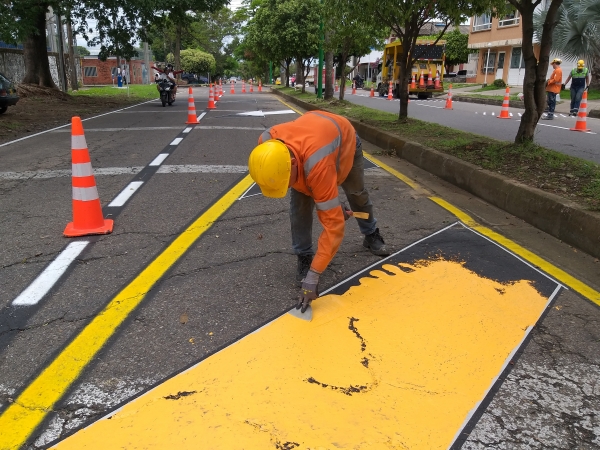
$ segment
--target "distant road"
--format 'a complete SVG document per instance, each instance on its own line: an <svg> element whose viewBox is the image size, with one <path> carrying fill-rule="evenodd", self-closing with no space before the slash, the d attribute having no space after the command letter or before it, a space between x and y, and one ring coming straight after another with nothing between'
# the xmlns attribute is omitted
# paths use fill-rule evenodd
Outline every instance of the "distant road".
<svg viewBox="0 0 600 450"><path fill-rule="evenodd" d="M509 108L513 120L497 120L501 107L497 106L457 102L453 102L453 110L444 110L445 100L440 99L422 100L411 99L408 110L410 117L426 121L433 122L453 128L490 137L498 140L513 141L518 129L520 116L525 110L514 108ZM554 121L540 120L536 129L535 142L545 147L570 155L600 163L599 137L600 131L600 120L587 118L587 124L592 133L572 132L568 129L575 126L575 118L569 117L565 114L557 114ZM383 111L399 113L399 100L388 101L383 97L370 98L367 92L351 95L349 90L344 99L354 103Z"/></svg>

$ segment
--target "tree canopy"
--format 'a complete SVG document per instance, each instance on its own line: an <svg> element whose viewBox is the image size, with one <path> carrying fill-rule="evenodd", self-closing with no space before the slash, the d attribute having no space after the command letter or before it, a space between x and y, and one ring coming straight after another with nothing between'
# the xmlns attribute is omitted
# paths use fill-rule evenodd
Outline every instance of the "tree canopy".
<svg viewBox="0 0 600 450"><path fill-rule="evenodd" d="M214 73L216 68L216 63L215 59L212 55L197 49L186 49L181 51L181 69L187 72L199 74Z"/></svg>

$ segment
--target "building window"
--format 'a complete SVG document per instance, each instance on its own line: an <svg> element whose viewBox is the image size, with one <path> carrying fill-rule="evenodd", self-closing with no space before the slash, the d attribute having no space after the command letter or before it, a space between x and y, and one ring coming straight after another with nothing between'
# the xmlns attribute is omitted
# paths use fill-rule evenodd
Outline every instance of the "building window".
<svg viewBox="0 0 600 450"><path fill-rule="evenodd" d="M517 10L513 10L501 18L500 19L498 23L498 27L503 27L508 26L515 25L519 24L520 16L519 12Z"/></svg>
<svg viewBox="0 0 600 450"><path fill-rule="evenodd" d="M473 26L473 32L478 31L491 29L491 15L489 14L485 14L478 16L474 17Z"/></svg>
<svg viewBox="0 0 600 450"><path fill-rule="evenodd" d="M84 67L84 76L87 77L96 77L98 76L97 71L97 67L93 66L95 67Z"/></svg>
<svg viewBox="0 0 600 450"><path fill-rule="evenodd" d="M522 49L518 47L516 47L512 49L511 55L511 59L510 68L513 69L520 69L524 67L524 61L522 55Z"/></svg>
<svg viewBox="0 0 600 450"><path fill-rule="evenodd" d="M488 58L488 55L487 50L486 52L482 54L482 69L481 73L494 73L495 71L496 52L490 52Z"/></svg>

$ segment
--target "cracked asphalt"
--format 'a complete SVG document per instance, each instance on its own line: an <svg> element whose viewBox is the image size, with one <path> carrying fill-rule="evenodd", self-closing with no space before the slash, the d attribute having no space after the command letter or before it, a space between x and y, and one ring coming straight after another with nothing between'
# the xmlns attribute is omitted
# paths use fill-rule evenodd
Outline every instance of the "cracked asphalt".
<svg viewBox="0 0 600 450"><path fill-rule="evenodd" d="M295 279L296 259L290 248L288 199L266 199L259 195L239 200L175 263L134 310L21 448L40 449L106 415L114 408L235 341L288 310L294 303L297 290ZM62 278L37 306L16 310L10 304L62 250L69 241L61 236L64 228L71 219L71 180L67 177L0 179L0 350L0 415L102 308L198 216L242 177L239 173L154 173L124 206L110 235L95 237ZM487 400L457 441L466 449L600 449L600 308L571 290L562 290L541 322L537 325L500 386ZM236 112L285 110L289 108L270 94L226 95L184 139L164 162L170 165L244 165L263 128L294 119L297 115L237 116ZM172 108L164 108L157 102L142 104L123 113L110 114L82 123L88 129L120 128L110 132L91 131L85 133L94 169L145 167L186 127L186 97L182 92ZM436 194L463 209L485 225L515 241L600 291L600 262L412 166L364 142L364 149ZM391 250L395 252L455 222L457 218L382 169L368 169L364 177L374 203L380 230ZM0 147L0 173L67 169L71 168L69 132L51 132ZM364 250L357 225L349 221L342 247L321 279L321 289L329 288L379 259ZM101 201L104 207L133 179L131 174L95 176ZM204 88L194 90L197 112L201 114L209 93ZM315 220L315 239L321 231ZM228 127L224 129L207 129L202 126Z"/></svg>

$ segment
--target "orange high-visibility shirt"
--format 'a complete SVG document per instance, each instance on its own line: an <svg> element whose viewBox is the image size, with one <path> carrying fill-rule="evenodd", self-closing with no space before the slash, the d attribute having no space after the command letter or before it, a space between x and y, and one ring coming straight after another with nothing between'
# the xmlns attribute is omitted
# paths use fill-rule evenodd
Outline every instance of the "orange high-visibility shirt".
<svg viewBox="0 0 600 450"><path fill-rule="evenodd" d="M562 78L562 69L558 66L553 72L549 79L546 87L546 91L555 93L559 94L561 90Z"/></svg>
<svg viewBox="0 0 600 450"><path fill-rule="evenodd" d="M345 222L338 194L338 186L342 184L352 168L356 147L356 132L348 120L343 117L323 111L314 111L307 113L294 121L274 126L264 132L259 139L259 143L272 139L280 139L291 150L298 163L298 178L292 188L314 199L319 220L323 227L323 232L319 238L317 251L310 268L319 273L324 271L338 250L344 235Z"/></svg>

